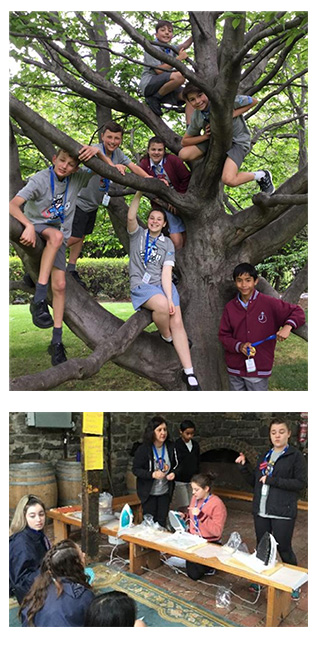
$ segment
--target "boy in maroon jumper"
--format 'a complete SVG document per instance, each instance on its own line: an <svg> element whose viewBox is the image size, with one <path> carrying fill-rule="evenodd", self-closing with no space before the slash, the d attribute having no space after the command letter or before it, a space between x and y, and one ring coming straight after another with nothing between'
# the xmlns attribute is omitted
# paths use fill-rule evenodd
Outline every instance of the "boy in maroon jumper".
<svg viewBox="0 0 320 649"><path fill-rule="evenodd" d="M302 326L306 320L302 308L279 299L265 295L256 290L258 275L255 267L247 263L241 263L234 269L233 276L238 292L237 296L225 306L219 327L219 338L224 348L230 387L231 391L268 391L268 380L272 371L276 341L282 341L288 338L292 329ZM265 340L271 336L275 338Z"/></svg>
<svg viewBox="0 0 320 649"><path fill-rule="evenodd" d="M154 136L149 140L147 154L140 162L140 167L148 174L165 181L179 193L184 193L187 191L189 182L191 177L191 173L180 159L175 154L166 153L164 140L158 136ZM180 249L185 245L186 235L184 223L177 213L176 209L172 205L168 204L165 208L168 223L169 235L174 244L176 250ZM151 204L153 208L157 208L157 201L152 199Z"/></svg>

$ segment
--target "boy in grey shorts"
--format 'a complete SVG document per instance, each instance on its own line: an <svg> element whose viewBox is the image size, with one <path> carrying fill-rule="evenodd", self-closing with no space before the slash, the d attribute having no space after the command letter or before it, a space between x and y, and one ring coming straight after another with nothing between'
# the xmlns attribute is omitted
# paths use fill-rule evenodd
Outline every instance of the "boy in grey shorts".
<svg viewBox="0 0 320 649"><path fill-rule="evenodd" d="M140 82L139 89L144 95L147 103L155 114L162 116L161 103L168 103L172 105L183 105L185 101L182 95L182 89L185 79L181 73L173 68L168 64L162 62L145 51L144 60L145 67ZM166 53L181 61L185 60L187 56L185 49L191 45L193 39L190 36L183 44L176 46L178 54L168 47L173 37L173 27L171 22L166 20L159 20L155 27L156 33L156 43L151 43ZM192 109L188 104L186 107L186 120L188 125Z"/></svg>
<svg viewBox="0 0 320 649"><path fill-rule="evenodd" d="M227 157L222 172L222 182L228 186L235 187L253 180L257 181L262 192L271 194L275 191L270 170L259 170L255 172L240 172L239 168L244 158L250 150L250 132L242 115L251 107L257 104L257 100L250 96L236 95L234 104L233 119L233 129L232 146L226 153ZM179 157L184 161L193 161L204 156L208 148L210 136L210 104L209 99L202 90L190 83L184 87L183 96L191 105L195 109L191 117L191 121L181 142L183 148L179 151Z"/></svg>
<svg viewBox="0 0 320 649"><path fill-rule="evenodd" d="M53 166L37 172L9 203L9 213L25 227L20 239L20 244L35 247L37 232L46 243L41 258L39 274L34 297L31 301L30 306L33 322L38 328L48 328L53 326L53 335L48 351L51 356L52 365L56 365L67 360L64 346L62 342L62 327L65 297L65 257L66 243L70 236L78 192L87 185L91 177L90 169L79 169L79 161L86 162L96 155L102 160L106 161L104 154L96 147L84 145L80 150L78 158L73 157L67 152L61 149L53 157ZM50 275L53 300L53 320L49 312L47 301L47 294ZM24 211L20 208L25 204Z"/></svg>

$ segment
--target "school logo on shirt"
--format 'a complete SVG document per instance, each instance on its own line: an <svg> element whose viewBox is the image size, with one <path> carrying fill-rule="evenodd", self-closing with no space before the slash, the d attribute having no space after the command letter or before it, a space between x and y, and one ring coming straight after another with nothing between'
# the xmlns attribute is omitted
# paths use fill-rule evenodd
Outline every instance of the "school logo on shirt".
<svg viewBox="0 0 320 649"><path fill-rule="evenodd" d="M262 311L259 315L258 317L258 321L263 324L267 322L267 318L266 314Z"/></svg>

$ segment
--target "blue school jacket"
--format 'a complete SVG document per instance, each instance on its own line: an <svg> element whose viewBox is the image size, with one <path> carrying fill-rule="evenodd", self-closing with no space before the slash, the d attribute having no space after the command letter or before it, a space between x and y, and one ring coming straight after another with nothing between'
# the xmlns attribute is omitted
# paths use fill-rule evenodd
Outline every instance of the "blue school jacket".
<svg viewBox="0 0 320 649"><path fill-rule="evenodd" d="M85 614L94 596L92 590L72 581L62 577L63 591L59 597L57 595L57 589L53 582L49 587L44 605L35 615L33 622L35 627L80 627L84 626ZM22 610L22 626L28 626L27 619L27 608Z"/></svg>

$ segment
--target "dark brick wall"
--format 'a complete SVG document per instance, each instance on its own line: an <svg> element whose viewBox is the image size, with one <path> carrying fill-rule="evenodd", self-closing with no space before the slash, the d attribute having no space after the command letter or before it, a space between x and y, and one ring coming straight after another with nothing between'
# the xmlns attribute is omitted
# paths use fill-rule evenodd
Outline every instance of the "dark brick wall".
<svg viewBox="0 0 320 649"><path fill-rule="evenodd" d="M197 433L196 439L200 442L201 451L205 452L223 447L230 448L235 451L243 450L253 462L256 455L268 447L268 426L271 419L278 414L271 412L237 413L233 412L223 413L182 413L151 412L147 413L105 413L105 435L110 431L109 441L105 441L105 468L102 474L102 489L111 489L116 496L126 492L126 473L131 460L130 451L135 441L141 441L144 430L149 419L156 414L160 414L167 420L170 435L173 439L179 436L179 424L184 418L192 419L196 425ZM53 465L64 456L63 431L59 429L50 429L27 427L24 412L10 413L9 428L9 449L10 461L23 461L39 459L50 461ZM75 426L69 433L68 452L69 457L75 457L80 447L81 413L71 413ZM301 413L280 413L287 418L292 427L292 443L297 444L297 434ZM110 468L112 485L110 486L108 467Z"/></svg>

